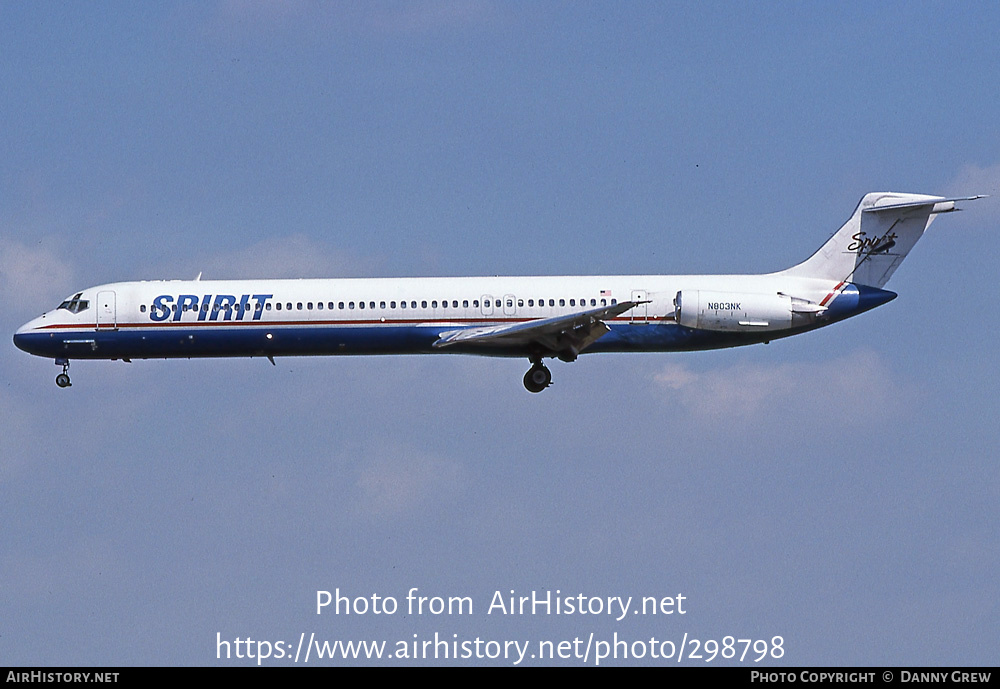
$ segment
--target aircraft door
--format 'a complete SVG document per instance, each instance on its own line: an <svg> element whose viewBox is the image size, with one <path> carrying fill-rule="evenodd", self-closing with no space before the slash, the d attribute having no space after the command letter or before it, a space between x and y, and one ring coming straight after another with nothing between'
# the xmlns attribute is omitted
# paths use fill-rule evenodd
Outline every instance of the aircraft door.
<svg viewBox="0 0 1000 689"><path fill-rule="evenodd" d="M630 312L630 323L635 324L644 324L648 323L648 308L649 304L643 303L633 308ZM648 299L646 290L632 290L631 295L631 301L645 301Z"/></svg>
<svg viewBox="0 0 1000 689"><path fill-rule="evenodd" d="M105 329L117 329L116 314L116 293L113 291L103 291L98 293L97 298L97 321L96 325L98 330Z"/></svg>
<svg viewBox="0 0 1000 689"><path fill-rule="evenodd" d="M481 307L482 315L487 316L491 316L493 313L493 299L491 295L482 295L481 300Z"/></svg>
<svg viewBox="0 0 1000 689"><path fill-rule="evenodd" d="M513 316L516 312L516 300L515 296L511 294L508 294L503 297L503 311L505 316Z"/></svg>

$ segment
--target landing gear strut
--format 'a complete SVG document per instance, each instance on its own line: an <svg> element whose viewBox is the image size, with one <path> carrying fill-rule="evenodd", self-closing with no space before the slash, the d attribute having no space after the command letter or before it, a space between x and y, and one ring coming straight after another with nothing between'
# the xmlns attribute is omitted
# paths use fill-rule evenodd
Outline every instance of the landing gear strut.
<svg viewBox="0 0 1000 689"><path fill-rule="evenodd" d="M61 359L57 359L55 362L57 366L61 364L63 368L62 372L56 376L55 383L61 388L71 387L71 382L68 374L69 366L69 360Z"/></svg>
<svg viewBox="0 0 1000 689"><path fill-rule="evenodd" d="M551 373L548 368L543 365L540 358L532 358L532 366L525 375L523 381L525 387L529 392L536 393L540 392L551 384Z"/></svg>

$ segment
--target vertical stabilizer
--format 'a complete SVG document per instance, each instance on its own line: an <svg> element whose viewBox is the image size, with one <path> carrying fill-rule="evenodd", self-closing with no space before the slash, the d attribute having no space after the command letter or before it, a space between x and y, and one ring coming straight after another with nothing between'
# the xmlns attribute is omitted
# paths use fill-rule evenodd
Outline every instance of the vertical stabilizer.
<svg viewBox="0 0 1000 689"><path fill-rule="evenodd" d="M955 210L955 201L975 199L979 196L954 199L919 194L876 192L865 195L851 217L818 251L805 261L781 273L798 277L812 277L882 288L937 215Z"/></svg>

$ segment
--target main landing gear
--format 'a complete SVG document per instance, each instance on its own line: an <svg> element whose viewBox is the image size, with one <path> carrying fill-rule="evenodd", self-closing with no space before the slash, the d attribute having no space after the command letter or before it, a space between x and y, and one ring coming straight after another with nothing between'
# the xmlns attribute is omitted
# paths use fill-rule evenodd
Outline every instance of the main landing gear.
<svg viewBox="0 0 1000 689"><path fill-rule="evenodd" d="M69 366L69 360L65 359L55 359L55 365L62 365L63 368L62 373L58 374L55 379L56 384L61 388L71 387L71 382L68 374Z"/></svg>
<svg viewBox="0 0 1000 689"><path fill-rule="evenodd" d="M523 381L525 387L529 392L536 393L540 392L551 384L551 373L548 368L543 365L540 358L532 358L532 366L525 375Z"/></svg>

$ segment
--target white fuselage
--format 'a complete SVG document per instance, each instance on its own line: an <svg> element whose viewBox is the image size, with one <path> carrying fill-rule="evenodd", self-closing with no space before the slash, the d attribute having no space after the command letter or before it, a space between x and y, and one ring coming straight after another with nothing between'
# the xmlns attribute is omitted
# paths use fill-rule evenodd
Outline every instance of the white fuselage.
<svg viewBox="0 0 1000 689"><path fill-rule="evenodd" d="M711 290L715 292L765 294L783 292L817 303L828 297L838 285L830 281L769 275L733 275L725 276L586 276L427 278L309 279L197 281L148 281L115 283L89 288L81 293L90 307L75 314L63 308L51 311L25 325L18 333L52 331L84 333L105 328L120 330L160 330L279 325L286 326L378 326L415 325L446 328L463 325L549 318L628 300L647 302L614 319L614 323L653 323L673 320L675 294L682 290ZM103 293L108 303L99 303Z"/></svg>
<svg viewBox="0 0 1000 689"><path fill-rule="evenodd" d="M526 357L533 363L523 382L532 393L544 389L552 380L543 358L574 361L580 353L703 350L765 342L827 325L886 303L897 295L882 288L935 216L955 210L956 198L874 191L864 196L847 222L805 261L783 271L761 275L662 276L658 275L183 281L120 282L85 289L19 329L13 339L18 348L64 365L57 384L70 386L67 371L70 359L111 359L255 356L269 357L348 354L412 354L442 352Z"/></svg>

